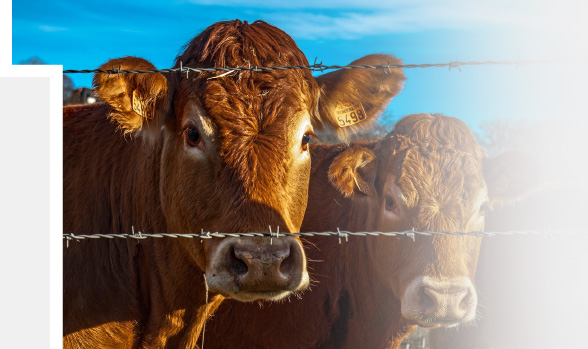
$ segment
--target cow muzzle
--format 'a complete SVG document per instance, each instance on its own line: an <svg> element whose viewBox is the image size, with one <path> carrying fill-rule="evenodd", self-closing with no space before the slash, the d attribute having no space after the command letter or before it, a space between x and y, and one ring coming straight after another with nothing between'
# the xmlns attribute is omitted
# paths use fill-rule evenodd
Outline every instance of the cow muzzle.
<svg viewBox="0 0 588 349"><path fill-rule="evenodd" d="M401 311L404 318L417 324L422 327L435 327L439 326L452 327L462 324L474 321L475 319L477 304L477 293L470 279L466 277L454 279L438 279L425 276L417 278L410 283L401 301Z"/></svg>
<svg viewBox="0 0 588 349"><path fill-rule="evenodd" d="M285 297L292 292L302 290L308 286L309 278L306 268L306 258L300 242L292 237L267 238L256 237L254 238L225 238L218 247L206 272L206 276L210 291L218 293L236 300L245 302L259 300L278 300Z"/></svg>

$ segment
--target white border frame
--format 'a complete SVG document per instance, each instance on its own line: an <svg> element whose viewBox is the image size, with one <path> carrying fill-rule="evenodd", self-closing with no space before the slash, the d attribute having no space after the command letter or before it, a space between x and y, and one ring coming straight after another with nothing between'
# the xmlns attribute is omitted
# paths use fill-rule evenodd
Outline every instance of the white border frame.
<svg viewBox="0 0 588 349"><path fill-rule="evenodd" d="M36 257L35 251L24 248L27 238L19 238L20 247L13 254L14 265L3 265L4 268L18 268L19 260L32 260L40 266L45 266L49 262L50 273L49 278L49 314L40 313L26 307L27 300L23 297L15 300L9 300L10 305L4 321L10 322L11 311L26 312L32 317L46 317L49 322L49 334L50 348L62 348L63 308L63 262L62 258L63 248L62 236L63 232L63 124L62 100L63 72L62 66L0 66L0 78L49 78L50 83L49 94L49 150L50 154L49 165L49 198L39 197L38 199L49 203L49 231L43 225L43 221L37 223L33 220L36 212L27 212L22 214L30 217L31 222L23 222L21 216L9 217L9 227L7 233L11 230L18 231L15 227L21 227L26 224L31 226L30 232L34 239L36 235L44 238L44 234L50 234L49 261ZM21 347L47 347L46 338L34 336L35 330L22 323L18 324L11 323L9 328L22 328L21 332L7 334L4 338L8 340L8 346ZM24 126L33 128L31 138L40 133L45 135L47 130L35 130L35 120L39 115L5 115L5 117L22 117ZM23 275L23 280L4 280L5 285L13 287L29 287L37 285L32 281L26 281L30 278L34 279L34 275ZM24 179L14 184L16 188L26 188L26 183ZM7 170L23 164L10 164L3 164ZM34 159L22 159L26 169L30 169L31 165L26 166L26 162L34 162ZM41 174L33 174L33 178L46 181L44 177L39 178ZM41 287L39 295L42 298L47 288ZM23 143L28 141L26 133L23 133ZM22 130L5 130L5 132L22 132ZM42 146L48 146L44 142L47 138L41 138ZM18 151L17 147L13 149L6 149L3 151ZM9 205L5 196L4 205ZM14 194L10 191L8 198ZM46 171L40 171L43 176ZM16 239L10 238L10 242Z"/></svg>

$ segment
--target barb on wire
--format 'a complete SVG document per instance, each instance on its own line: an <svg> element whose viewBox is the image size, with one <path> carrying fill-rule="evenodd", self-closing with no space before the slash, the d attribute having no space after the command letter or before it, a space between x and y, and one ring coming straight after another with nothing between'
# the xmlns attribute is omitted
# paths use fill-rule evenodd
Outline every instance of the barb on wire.
<svg viewBox="0 0 588 349"><path fill-rule="evenodd" d="M341 231L338 227L337 229L337 233L339 237L339 244L341 244L341 236L344 236L345 237L345 241L348 242L348 236L347 232L341 232Z"/></svg>
<svg viewBox="0 0 588 349"><path fill-rule="evenodd" d="M322 73L324 70L323 65L321 60L321 62L317 64L318 57L315 57L314 64L313 63L311 71L314 72L320 71Z"/></svg>
<svg viewBox="0 0 588 349"><path fill-rule="evenodd" d="M274 235L271 228L271 224L269 227L270 241L271 246L273 243L273 239ZM279 226L277 226L277 231L275 235L276 238L279 238Z"/></svg>
<svg viewBox="0 0 588 349"><path fill-rule="evenodd" d="M295 69L306 69L314 72L318 71L322 72L326 70L343 69L381 69L388 72L392 68L423 68L440 67L457 68L461 71L460 66L489 65L514 65L517 67L521 65L552 63L548 61L521 60L513 61L472 61L466 62L454 61L446 63L418 64L386 64L382 63L379 65L325 65L321 63L316 63L316 58L314 64L306 66L301 65L289 66L277 66L261 67L257 66L253 67L249 66L245 67L204 67L198 68L186 67L180 62L180 68L139 70L131 70L115 69L114 66L111 70L97 69L90 69L76 70L72 69L64 70L63 73L98 73L117 74L120 78L120 74L145 73L169 73L178 72L187 74L190 72L216 72L220 71L224 72L239 71L253 71L260 72L265 71Z"/></svg>
<svg viewBox="0 0 588 349"><path fill-rule="evenodd" d="M413 243L415 240L415 235L416 231L415 231L414 227L413 227L410 232L409 231L406 235L407 237L412 239Z"/></svg>
<svg viewBox="0 0 588 349"><path fill-rule="evenodd" d="M444 235L485 237L523 235L527 236L534 235L540 235L552 237L557 234L585 234L586 232L577 231L527 230L492 232L479 231L469 232L434 232L424 231L420 232L413 229L408 231L398 232L356 232L344 231L337 229L337 231L325 232L307 232L289 233L286 235L303 237L322 236L334 236L339 238L339 242L343 236L347 240L348 236L383 236L401 238L410 238L415 241L415 236L421 236ZM165 233L151 234L147 233L135 234L95 234L81 235L70 233L63 234L63 237L69 245L69 241L79 241L87 239L93 239L106 238L111 239L116 238L127 239L166 238L196 238L205 239L231 237L268 237L273 238L278 237L275 232L263 233L252 232L244 233L217 233L203 232L196 234L179 234Z"/></svg>
<svg viewBox="0 0 588 349"><path fill-rule="evenodd" d="M461 67L462 63L456 60L449 63L449 69L447 70L451 71L452 68L457 68L461 73L460 65ZM516 66L518 66L517 64ZM515 63L516 65L516 62Z"/></svg>

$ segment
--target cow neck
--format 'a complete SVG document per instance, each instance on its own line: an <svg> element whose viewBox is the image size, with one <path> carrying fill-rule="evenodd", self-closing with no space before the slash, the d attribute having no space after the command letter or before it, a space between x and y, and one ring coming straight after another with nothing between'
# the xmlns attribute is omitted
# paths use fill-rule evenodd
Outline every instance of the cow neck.
<svg viewBox="0 0 588 349"><path fill-rule="evenodd" d="M158 180L153 168L149 171L149 163L157 162L157 151L145 156L139 140L130 138L125 139L112 122L104 117L110 111L105 104L64 109L64 214L64 231L68 233L89 234L130 233L133 227L138 231L156 227L160 221L158 212L150 212L139 218L132 206L136 203L143 208L157 207L157 191L148 186ZM67 303L80 309L75 311L85 315L84 320L75 322L75 328L64 328L64 336L91 338L98 344L101 340L93 333L101 333L112 343L132 343L140 332L148 296L140 276L145 274L138 267L147 244L128 239L103 239L85 240L64 250L64 264L73 263L76 267L64 267L64 298L79 299L77 303ZM100 326L105 331L97 331ZM64 313L70 312L64 308Z"/></svg>
<svg viewBox="0 0 588 349"><path fill-rule="evenodd" d="M152 279L156 281L149 286L150 294L149 314L145 321L144 334L142 340L142 346L146 348L156 347L185 348L191 348L196 347L198 338L203 328L206 313L210 317L225 298L219 295L209 294L207 298L204 282L203 273L189 266L191 262L182 254L169 255L166 265L152 264L152 269L149 274ZM174 265L174 273L170 273L166 266Z"/></svg>
<svg viewBox="0 0 588 349"><path fill-rule="evenodd" d="M351 237L347 239L330 236L309 238L310 246L307 250L309 260L315 260L321 262L309 262L318 282L318 288L304 295L304 304L314 308L319 306L311 301L325 299L330 306L328 317L331 323L331 329L323 334L317 346L329 348L387 347L400 344L402 338L413 329L402 318L400 311L400 301L380 281L371 265L370 250L375 240L387 237ZM328 168L335 157L347 149L346 147L332 148L330 155L323 153L320 159L314 159L309 189L309 204L301 231L334 231L338 228L343 231L366 231L375 230L374 219L370 215L368 201L357 197L347 200L332 185L324 185L328 182ZM373 150L375 143L361 144ZM327 226L325 222L337 222L337 226Z"/></svg>
<svg viewBox="0 0 588 349"><path fill-rule="evenodd" d="M364 347L383 348L394 342L400 342L412 329L402 318L400 311L400 301L382 284L370 265L369 245L367 240L380 237L349 237L348 242L343 238L340 245L337 237L318 237L308 239L315 246L307 249L308 258L317 261L308 263L319 286L305 294L302 300L308 311L321 307L321 301L330 305L326 315L332 327L322 333L319 343L320 348L353 348Z"/></svg>
<svg viewBox="0 0 588 349"><path fill-rule="evenodd" d="M69 341L68 336L93 338L95 344L100 342L90 332L102 327L110 343L117 343L126 347L161 347L169 342L172 347L193 347L202 327L205 312L212 314L223 297L210 295L207 310L205 288L194 284L203 282L202 273L188 268L183 253L159 253L167 248L173 247L172 251L178 251L178 246L172 246L172 239L149 239L140 241L129 239L104 239L88 240L75 244L64 251L64 263L90 259L93 263L82 263L76 268L64 268L64 298L80 299L79 304L84 307L87 323L78 322L75 328L64 328L64 343ZM112 122L103 116L109 113L107 105L97 105L64 112L64 149L77 149L77 152L64 152L64 210L71 211L64 219L64 230L76 234L139 233L167 233L159 198L159 172L162 143L147 144L139 137L123 136ZM171 256L181 266L172 274L158 263L168 263ZM86 188L80 192L70 191L68 186ZM99 319L93 314L104 314ZM186 275L189 279L179 280Z"/></svg>

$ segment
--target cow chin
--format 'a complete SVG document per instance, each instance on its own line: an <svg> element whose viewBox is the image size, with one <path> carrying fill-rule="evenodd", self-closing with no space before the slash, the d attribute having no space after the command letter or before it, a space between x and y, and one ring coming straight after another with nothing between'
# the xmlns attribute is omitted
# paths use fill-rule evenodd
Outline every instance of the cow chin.
<svg viewBox="0 0 588 349"><path fill-rule="evenodd" d="M439 279L426 276L415 278L408 286L401 300L401 311L404 318L409 321L422 327L455 327L461 325L466 325L474 322L476 314L477 302L477 293L472 283L469 278Z"/></svg>
<svg viewBox="0 0 588 349"><path fill-rule="evenodd" d="M258 300L271 301L278 301L286 297L291 294L291 291L284 291L280 292L276 291L275 292L269 291L267 292L242 292L231 294L226 295L226 297L231 298L237 301L244 302L253 302Z"/></svg>
<svg viewBox="0 0 588 349"><path fill-rule="evenodd" d="M222 296L242 302L253 302L258 300L271 301L278 301L285 298L293 293L305 290L309 284L309 279L307 271L303 274L297 286L290 287L286 290L266 290L250 291L242 289L237 281L231 277L227 278L221 275L212 276L210 272L206 272L209 292L221 294Z"/></svg>
<svg viewBox="0 0 588 349"><path fill-rule="evenodd" d="M257 300L264 300L277 301L287 296L292 292L305 290L309 283L309 277L306 268L306 259L301 244L292 237L280 237L272 240L261 238L225 238L218 246L206 270L206 278L209 291L243 302L249 302Z"/></svg>

